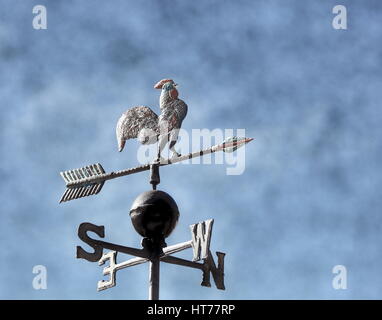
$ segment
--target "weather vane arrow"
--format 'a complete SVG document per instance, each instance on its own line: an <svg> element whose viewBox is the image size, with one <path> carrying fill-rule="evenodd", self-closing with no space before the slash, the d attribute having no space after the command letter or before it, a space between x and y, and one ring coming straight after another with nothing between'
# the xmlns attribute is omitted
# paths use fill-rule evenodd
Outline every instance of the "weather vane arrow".
<svg viewBox="0 0 382 320"><path fill-rule="evenodd" d="M144 171L148 171L153 166L164 166L180 162L186 160L221 151L226 152L233 152L254 139L252 138L231 137L227 139L220 144L215 145L209 148L184 155L150 163L143 165L114 172L106 173L101 164L95 164L76 169L64 171L60 173L66 184L67 188L60 200L60 203L92 195L98 194L101 190L105 181L114 179L120 177L129 175Z"/></svg>

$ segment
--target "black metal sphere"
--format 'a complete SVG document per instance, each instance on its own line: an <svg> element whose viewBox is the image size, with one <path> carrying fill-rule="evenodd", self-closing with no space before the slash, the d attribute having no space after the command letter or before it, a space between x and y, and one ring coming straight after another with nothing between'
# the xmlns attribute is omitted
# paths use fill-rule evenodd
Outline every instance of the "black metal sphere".
<svg viewBox="0 0 382 320"><path fill-rule="evenodd" d="M179 217L179 213L177 205L173 198L168 194L162 191L152 190L143 193L138 196L133 203L130 211L130 215L134 228L141 236L152 239L163 239L168 237L175 227Z"/></svg>

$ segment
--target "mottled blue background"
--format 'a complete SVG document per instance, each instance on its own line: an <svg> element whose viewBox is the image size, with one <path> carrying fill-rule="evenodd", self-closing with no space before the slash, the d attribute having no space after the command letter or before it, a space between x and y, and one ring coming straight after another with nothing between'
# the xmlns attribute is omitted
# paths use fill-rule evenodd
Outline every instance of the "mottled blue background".
<svg viewBox="0 0 382 320"><path fill-rule="evenodd" d="M118 153L114 130L118 117L128 107L142 103L157 108L159 92L151 88L156 81L169 76L180 84L180 96L189 104L189 113L182 127L188 130L195 128L245 128L248 136L257 138L246 149L246 172L239 176L226 176L224 165L200 165L163 168L161 188L177 199L181 212L180 224L168 240L169 245L190 239L188 224L215 217L212 249L226 252L226 292L200 286L200 271L162 264L161 299L325 299L382 298L381 214L382 200L381 148L382 144L381 108L382 92L382 1L299 1L295 0L261 1L21 1L1 0L0 20L1 182L1 226L0 299L147 299L147 264L118 272L116 287L97 294L96 284L102 277L102 267L75 258L75 246L81 243L76 234L78 225L85 220L106 227L106 240L139 247L140 241L130 223L128 211L134 198L147 188L147 174L143 173L106 183L100 195L58 205L64 187L59 171L99 162L109 171L136 165L137 141L128 142L124 153ZM332 267L338 264L346 265L348 272L348 290L332 289ZM48 289L36 291L32 288L33 265L44 264L48 270ZM32 29L32 7L37 4L47 5L48 30ZM345 4L348 10L348 30L334 30L332 9L335 4ZM179 256L191 258L188 250Z"/></svg>

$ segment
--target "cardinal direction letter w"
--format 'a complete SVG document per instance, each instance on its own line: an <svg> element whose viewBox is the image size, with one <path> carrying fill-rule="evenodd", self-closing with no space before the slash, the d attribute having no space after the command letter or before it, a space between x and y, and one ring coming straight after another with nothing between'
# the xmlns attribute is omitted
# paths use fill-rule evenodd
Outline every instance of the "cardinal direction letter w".
<svg viewBox="0 0 382 320"><path fill-rule="evenodd" d="M210 219L205 221L204 221L190 226L191 230L192 239L193 257L193 261L198 261L202 259L207 259L209 255L209 251L212 229L214 219Z"/></svg>

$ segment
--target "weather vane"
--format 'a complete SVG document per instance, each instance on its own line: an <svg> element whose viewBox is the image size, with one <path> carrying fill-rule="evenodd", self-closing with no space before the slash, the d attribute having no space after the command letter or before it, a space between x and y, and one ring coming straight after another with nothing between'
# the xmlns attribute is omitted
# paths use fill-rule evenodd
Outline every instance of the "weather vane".
<svg viewBox="0 0 382 320"><path fill-rule="evenodd" d="M155 300L159 299L159 276L160 262L169 263L201 270L203 276L201 285L209 287L211 273L217 289L224 290L224 253L217 252L217 266L209 249L214 219L208 220L191 225L191 240L168 247L165 240L175 228L179 218L179 211L175 200L167 193L156 189L160 182L159 167L220 151L227 152L232 152L254 139L249 138L231 137L221 143L206 149L184 155L179 154L175 149L179 131L188 109L186 103L178 98L177 86L172 79L162 79L153 88L161 89L160 102L160 112L159 116L147 106L136 106L123 113L117 123L116 132L119 152L123 150L126 140L136 137L141 144L149 144L158 143L157 156L151 163L119 171L107 173L99 163L72 170L65 171L60 173L66 184L67 188L59 202L64 202L100 193L105 181L124 176L144 171L150 171L150 182L153 190L141 193L135 200L130 210L130 215L133 226L138 233L143 237L141 249L119 245L91 238L86 232L93 232L101 238L105 237L104 226L98 226L87 222L80 225L78 231L79 238L93 248L95 252L87 252L81 247L77 246L77 257L101 264L110 263L103 270L103 275L110 276L108 280L98 281L98 291L107 289L116 285L116 271L146 262L150 263L149 282L149 299ZM193 248L193 259L190 261L173 256L173 254L189 248ZM117 263L117 252L134 256L132 259ZM167 143L174 156L166 159L162 157L162 151ZM104 254L103 249L112 250Z"/></svg>

